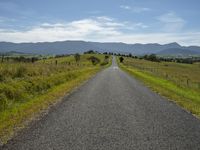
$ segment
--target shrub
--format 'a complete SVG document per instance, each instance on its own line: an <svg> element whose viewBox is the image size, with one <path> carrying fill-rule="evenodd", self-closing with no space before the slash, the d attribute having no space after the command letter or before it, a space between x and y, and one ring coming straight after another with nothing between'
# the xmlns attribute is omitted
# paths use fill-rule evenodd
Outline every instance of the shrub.
<svg viewBox="0 0 200 150"><path fill-rule="evenodd" d="M108 64L109 62L109 56L107 55L105 55L104 60L100 65L103 66Z"/></svg>
<svg viewBox="0 0 200 150"><path fill-rule="evenodd" d="M92 56L87 59L90 60L92 63L94 65L98 64L100 61L100 59L94 56Z"/></svg>
<svg viewBox="0 0 200 150"><path fill-rule="evenodd" d="M27 92L25 90L25 85L26 83L22 81L22 82L13 81L11 82L8 84L9 83L0 84L0 93L4 94L8 100L15 101L25 101L23 100L27 99Z"/></svg>
<svg viewBox="0 0 200 150"><path fill-rule="evenodd" d="M105 55L105 59L108 59L110 57L107 55Z"/></svg>
<svg viewBox="0 0 200 150"><path fill-rule="evenodd" d="M154 54L149 54L151 55L145 55L144 54L143 59L155 62L160 62L159 58Z"/></svg>
<svg viewBox="0 0 200 150"><path fill-rule="evenodd" d="M80 54L76 53L74 56L76 62L80 61Z"/></svg>
<svg viewBox="0 0 200 150"><path fill-rule="evenodd" d="M133 54L129 53L128 57L132 57L132 55Z"/></svg>
<svg viewBox="0 0 200 150"><path fill-rule="evenodd" d="M14 99L15 97L15 93L16 93L14 88L13 87L8 85L2 84L0 88L0 93L3 93L6 97L6 98L10 99Z"/></svg>
<svg viewBox="0 0 200 150"><path fill-rule="evenodd" d="M84 54L93 54L98 53L93 50L89 50L89 51L84 52Z"/></svg>
<svg viewBox="0 0 200 150"><path fill-rule="evenodd" d="M160 61L156 58L158 57L154 54L152 54L148 56L148 60L158 62L156 61Z"/></svg>
<svg viewBox="0 0 200 150"><path fill-rule="evenodd" d="M120 63L123 63L124 59L123 57L119 57Z"/></svg>

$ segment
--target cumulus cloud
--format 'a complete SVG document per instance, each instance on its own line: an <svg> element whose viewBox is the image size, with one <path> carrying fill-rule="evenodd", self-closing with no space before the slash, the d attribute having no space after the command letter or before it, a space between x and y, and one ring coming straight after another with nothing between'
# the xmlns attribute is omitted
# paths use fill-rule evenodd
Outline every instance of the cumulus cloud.
<svg viewBox="0 0 200 150"><path fill-rule="evenodd" d="M148 26L139 22L135 23L116 21L118 20L105 16L99 16L101 17L96 17L83 19L70 22L63 23L54 23L54 24L46 22L47 23L42 23L27 30L16 30L0 29L0 41L21 42L42 42L46 41L50 42L54 41L75 40L95 41L102 42L114 42L137 43L160 43L162 44L172 42L178 42L184 45L199 45L200 41L200 32L165 33L141 33L141 29L149 28ZM178 21L175 19L171 19L171 22Z"/></svg>
<svg viewBox="0 0 200 150"><path fill-rule="evenodd" d="M108 37L115 36L119 36L122 34L121 30L131 30L142 27L145 25L139 23L133 24L131 24L127 22L120 22L116 21L112 18L106 17L107 16L102 16L100 17L83 19L65 23L57 23L53 24L49 23L43 23L30 29L25 31L11 30L0 30L0 40L3 41L24 42L32 42L47 41L64 40L68 39L73 40L95 40L104 39ZM132 26L132 28L129 27Z"/></svg>

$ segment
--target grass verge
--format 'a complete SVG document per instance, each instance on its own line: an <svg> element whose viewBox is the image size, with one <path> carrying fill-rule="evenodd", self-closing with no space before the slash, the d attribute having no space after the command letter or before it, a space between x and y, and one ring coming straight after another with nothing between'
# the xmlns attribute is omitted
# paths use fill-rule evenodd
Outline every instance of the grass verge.
<svg viewBox="0 0 200 150"><path fill-rule="evenodd" d="M35 118L43 111L47 109L52 105L57 102L67 93L73 89L78 86L86 80L87 80L99 71L101 69L98 67L92 68L84 69L80 71L80 70L77 72L78 76L74 79L60 85L52 88L46 93L42 95L36 97L29 101L25 103L23 103L10 109L4 111L0 113L0 144L3 144L7 142L9 138L13 137L18 130L22 128L29 122Z"/></svg>
<svg viewBox="0 0 200 150"><path fill-rule="evenodd" d="M73 55L69 56L55 57L39 60L33 63L13 60L6 61L0 63L0 145L5 143L17 133L21 129L28 125L29 122L40 117L42 113L49 109L52 105L56 104L66 94L102 69L111 65L111 59L104 55L98 54L86 54L80 55L80 59L76 61Z"/></svg>
<svg viewBox="0 0 200 150"><path fill-rule="evenodd" d="M122 65L124 64L118 62L120 67L121 68L125 71L129 73L131 75L142 81L143 83L149 87L154 91L168 98L172 101L176 103L185 109L193 114L198 117L200 117L200 93L197 92L188 88L179 87L179 86L174 83L170 81L157 76L156 76L144 71L142 71L131 66Z"/></svg>

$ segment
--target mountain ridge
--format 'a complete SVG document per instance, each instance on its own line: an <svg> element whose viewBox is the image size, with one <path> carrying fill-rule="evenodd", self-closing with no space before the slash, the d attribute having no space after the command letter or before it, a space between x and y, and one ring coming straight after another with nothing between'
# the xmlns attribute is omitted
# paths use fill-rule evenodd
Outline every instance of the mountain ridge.
<svg viewBox="0 0 200 150"><path fill-rule="evenodd" d="M169 48L171 49L166 49L161 51L156 54L161 55L182 55L184 56L187 55L185 56L190 55L196 55L200 54L200 51L199 53L195 51L189 49L179 48Z"/></svg>
<svg viewBox="0 0 200 150"><path fill-rule="evenodd" d="M172 49L176 52L176 48L179 53L181 48L184 51L195 52L196 54L200 54L200 47L198 46L182 46L175 42L166 44L151 43L145 44L138 43L132 44L128 44L120 42L101 42L79 41L57 41L55 42L48 42L26 43L20 43L4 42L0 42L0 53L5 52L13 51L25 53L40 54L55 54L53 55L61 54L82 53L89 50L95 50L100 52L104 52L125 53L131 53L135 55L141 55L154 53L155 54L159 53L162 51Z"/></svg>

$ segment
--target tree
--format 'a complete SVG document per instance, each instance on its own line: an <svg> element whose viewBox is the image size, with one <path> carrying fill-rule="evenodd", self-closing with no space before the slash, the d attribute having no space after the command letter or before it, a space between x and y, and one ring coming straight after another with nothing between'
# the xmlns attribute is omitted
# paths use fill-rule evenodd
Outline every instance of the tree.
<svg viewBox="0 0 200 150"><path fill-rule="evenodd" d="M105 59L108 59L110 57L107 55L105 55Z"/></svg>
<svg viewBox="0 0 200 150"><path fill-rule="evenodd" d="M132 57L132 55L133 54L129 53L128 57Z"/></svg>
<svg viewBox="0 0 200 150"><path fill-rule="evenodd" d="M74 56L76 62L80 61L80 54L76 53Z"/></svg>
<svg viewBox="0 0 200 150"><path fill-rule="evenodd" d="M144 54L143 59L151 61L158 62L160 61L158 57L154 54L149 54L151 55L145 55Z"/></svg>
<svg viewBox="0 0 200 150"><path fill-rule="evenodd" d="M95 65L98 64L100 61L100 59L96 57L92 56L87 59L90 60L94 66Z"/></svg>
<svg viewBox="0 0 200 150"><path fill-rule="evenodd" d="M85 52L83 53L85 54L93 54L97 53L93 50L89 50Z"/></svg>
<svg viewBox="0 0 200 150"><path fill-rule="evenodd" d="M36 57L32 57L31 60L32 64L33 63L39 59Z"/></svg>
<svg viewBox="0 0 200 150"><path fill-rule="evenodd" d="M148 55L144 55L143 58L146 60L148 60Z"/></svg>
<svg viewBox="0 0 200 150"><path fill-rule="evenodd" d="M148 60L152 61L157 62L159 61L156 55L154 54L152 54L148 56Z"/></svg>
<svg viewBox="0 0 200 150"><path fill-rule="evenodd" d="M123 57L119 57L120 63L123 63L124 59Z"/></svg>

